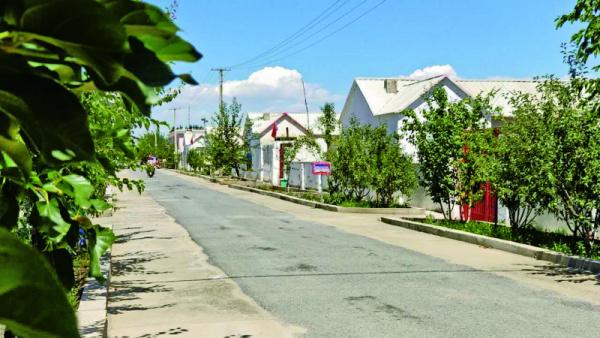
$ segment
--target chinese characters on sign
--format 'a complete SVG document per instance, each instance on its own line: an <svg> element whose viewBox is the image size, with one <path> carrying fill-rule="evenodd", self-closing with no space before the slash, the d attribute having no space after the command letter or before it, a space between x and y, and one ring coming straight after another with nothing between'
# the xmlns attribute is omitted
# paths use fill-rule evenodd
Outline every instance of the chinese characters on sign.
<svg viewBox="0 0 600 338"><path fill-rule="evenodd" d="M331 162L319 161L317 162L312 162L312 174L315 175L324 175L328 176L331 175Z"/></svg>

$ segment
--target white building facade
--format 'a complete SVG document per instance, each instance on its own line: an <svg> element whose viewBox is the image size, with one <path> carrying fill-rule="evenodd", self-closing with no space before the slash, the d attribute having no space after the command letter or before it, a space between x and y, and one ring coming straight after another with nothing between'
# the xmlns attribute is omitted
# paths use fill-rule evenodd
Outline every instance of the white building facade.
<svg viewBox="0 0 600 338"><path fill-rule="evenodd" d="M398 132L401 134L405 117L403 112L408 109L414 110L417 114L425 109L429 109L426 99L434 88L441 87L446 91L449 100L453 102L481 94L496 92L491 102L492 106L501 108L501 115L490 115L486 116L488 127L498 127L504 119L510 118L512 110L508 96L515 91L524 93L535 94L539 82L520 80L472 80L452 79L446 76L437 76L428 79L418 80L403 78L358 78L354 80L340 117L343 128L348 126L353 117L357 119L360 124L370 124L376 126L383 124L387 126L388 133ZM414 155L416 150L405 138L402 142L403 150L408 153Z"/></svg>
<svg viewBox="0 0 600 338"><path fill-rule="evenodd" d="M421 80L402 78L358 78L354 80L340 117L342 127L347 127L354 117L360 124L369 124L374 126L385 125L389 133L398 133L403 136L404 112L408 109L414 110L418 116L420 112L430 108L426 100L434 88L440 87L446 91L449 101L454 102L481 94L496 92L491 102L493 107L499 107L502 112L498 115L489 115L485 117L488 127L494 128L500 126L505 119L511 118L513 109L510 104L509 97L514 92L537 94L538 81L522 81L468 80L454 79L444 76L437 76ZM410 198L413 205L430 209L438 208L421 188ZM416 150L404 135L401 140L402 147L405 153L412 155L416 162ZM497 213L499 219L507 218L506 213L501 213L499 209ZM457 205L455 211L457 218L460 211ZM483 207L496 209L497 205Z"/></svg>
<svg viewBox="0 0 600 338"><path fill-rule="evenodd" d="M252 167L244 171L243 175L248 178L270 183L274 185L279 185L282 179L288 179L289 184L303 188L317 188L317 178L312 176L312 171L308 170L312 162L321 160L321 154L326 151L326 144L322 136L322 129L318 121L322 114L318 113L249 113L247 118L253 121L251 147ZM303 148L299 151L288 171L283 167L285 147L291 147L297 138L306 135L310 129L320 147L319 151Z"/></svg>
<svg viewBox="0 0 600 338"><path fill-rule="evenodd" d="M179 129L171 130L168 135L168 138L174 149L180 156L179 166L182 168L190 169L187 163L187 156L192 149L198 148L202 148L206 146L206 141L207 129L203 128L199 129L191 128L183 129Z"/></svg>

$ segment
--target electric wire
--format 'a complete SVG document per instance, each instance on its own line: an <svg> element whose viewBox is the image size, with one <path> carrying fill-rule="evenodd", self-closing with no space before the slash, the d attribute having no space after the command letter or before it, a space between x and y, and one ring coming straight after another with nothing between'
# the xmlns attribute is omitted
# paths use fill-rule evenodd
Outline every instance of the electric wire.
<svg viewBox="0 0 600 338"><path fill-rule="evenodd" d="M249 66L255 68L259 68L270 64L274 62L283 60L290 57L300 53L316 45L351 25L376 9L388 0L382 0L377 4L361 14L354 19L348 22L342 26L326 35L322 37L314 42L299 49L276 59L272 59L264 63L257 65ZM280 54L279 52L275 54Z"/></svg>
<svg viewBox="0 0 600 338"><path fill-rule="evenodd" d="M298 38L308 31L312 30L312 29L321 23L317 21L323 18L327 18L333 14L348 2L342 2L342 0L337 0L329 6L316 17L309 22L294 33L283 40L274 46L267 50L258 54L251 58L244 61L228 67L229 68L236 68L240 66L248 64L272 53L284 47Z"/></svg>
<svg viewBox="0 0 600 338"><path fill-rule="evenodd" d="M347 11L330 22L325 23L325 26L313 33L304 38L293 45L288 49L292 49L299 46L303 43L309 40L315 36L321 33L349 15L357 9L366 3L369 0L364 0L359 3L351 8ZM274 53L271 58L282 54L286 52L287 50L281 50ZM252 68L252 65L248 66ZM249 67L244 67L247 68Z"/></svg>

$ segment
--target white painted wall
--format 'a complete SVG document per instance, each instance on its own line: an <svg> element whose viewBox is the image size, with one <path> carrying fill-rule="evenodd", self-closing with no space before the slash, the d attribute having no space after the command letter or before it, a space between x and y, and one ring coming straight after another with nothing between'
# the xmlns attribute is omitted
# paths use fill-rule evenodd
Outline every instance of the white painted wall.
<svg viewBox="0 0 600 338"><path fill-rule="evenodd" d="M340 120L343 128L348 127L351 120L353 116L357 118L360 124L374 124L374 118L366 100L356 84L357 83L353 83L350 93L343 111L340 117Z"/></svg>
<svg viewBox="0 0 600 338"><path fill-rule="evenodd" d="M318 177L313 175L312 174L312 161L310 162L291 162L291 168L288 183L290 186L302 188L302 182L304 176L304 185L305 189L318 189ZM322 176L322 184L324 189L328 188L327 187L327 176Z"/></svg>

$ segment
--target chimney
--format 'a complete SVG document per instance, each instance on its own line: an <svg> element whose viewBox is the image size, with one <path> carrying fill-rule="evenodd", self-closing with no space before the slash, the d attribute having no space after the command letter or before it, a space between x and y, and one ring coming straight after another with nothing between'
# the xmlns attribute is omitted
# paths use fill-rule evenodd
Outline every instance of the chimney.
<svg viewBox="0 0 600 338"><path fill-rule="evenodd" d="M385 79L384 82L384 87L386 91L386 93L390 94L394 94L398 92L397 85L397 81L393 79Z"/></svg>

